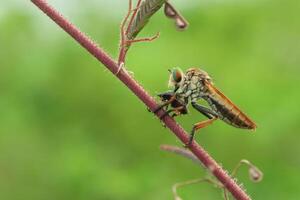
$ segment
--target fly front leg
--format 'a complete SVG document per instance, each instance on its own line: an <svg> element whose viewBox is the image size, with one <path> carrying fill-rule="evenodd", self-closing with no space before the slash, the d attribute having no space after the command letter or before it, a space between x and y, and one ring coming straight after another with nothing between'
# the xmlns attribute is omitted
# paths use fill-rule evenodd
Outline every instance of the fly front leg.
<svg viewBox="0 0 300 200"><path fill-rule="evenodd" d="M162 119L166 116L170 114L171 112L175 112L172 114L172 118L176 116L178 116L182 114L182 113L186 108L185 106L181 106L179 107L173 108L167 111L161 116L160 115L160 119Z"/></svg>
<svg viewBox="0 0 300 200"><path fill-rule="evenodd" d="M155 114L160 110L165 107L169 105L175 100L176 100L176 98L175 94L171 96L168 96L168 99L162 99L167 101L163 101L165 102L159 106L157 107L159 108L157 108L153 111ZM160 94L163 95L165 94Z"/></svg>

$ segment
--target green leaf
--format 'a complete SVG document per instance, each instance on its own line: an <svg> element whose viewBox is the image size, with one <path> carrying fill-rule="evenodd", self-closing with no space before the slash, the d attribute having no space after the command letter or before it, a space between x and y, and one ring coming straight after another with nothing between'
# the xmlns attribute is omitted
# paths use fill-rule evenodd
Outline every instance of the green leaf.
<svg viewBox="0 0 300 200"><path fill-rule="evenodd" d="M140 7L139 9L138 7L138 12L132 24L128 28L128 32L127 37L129 40L133 40L138 34L145 26L148 22L151 17L158 11L167 0L147 0L143 1Z"/></svg>

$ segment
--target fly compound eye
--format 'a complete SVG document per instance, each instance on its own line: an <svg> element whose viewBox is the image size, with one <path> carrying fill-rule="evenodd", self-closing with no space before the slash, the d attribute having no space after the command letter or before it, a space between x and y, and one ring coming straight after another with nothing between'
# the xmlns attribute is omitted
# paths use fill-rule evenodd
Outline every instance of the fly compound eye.
<svg viewBox="0 0 300 200"><path fill-rule="evenodd" d="M173 80L177 83L181 82L182 78L182 73L180 69L176 68L172 70L172 72Z"/></svg>

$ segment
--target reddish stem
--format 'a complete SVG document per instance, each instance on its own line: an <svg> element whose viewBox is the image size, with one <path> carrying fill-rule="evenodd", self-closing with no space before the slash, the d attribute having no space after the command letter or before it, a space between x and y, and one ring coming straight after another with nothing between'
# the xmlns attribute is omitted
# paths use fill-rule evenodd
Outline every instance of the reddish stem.
<svg viewBox="0 0 300 200"><path fill-rule="evenodd" d="M150 42L156 39L160 36L160 35L159 31L157 34L151 37L147 38L142 38L131 40L127 40L126 43L128 45L130 45L134 43L143 42Z"/></svg>
<svg viewBox="0 0 300 200"><path fill-rule="evenodd" d="M125 63L125 59L127 51L127 49L123 47L123 44L121 48L120 48L118 60L118 64L119 66L123 63Z"/></svg>
<svg viewBox="0 0 300 200"><path fill-rule="evenodd" d="M139 8L142 2L142 0L138 0L137 4L131 18L129 22L128 27L126 31L126 35L127 35L132 24L137 14Z"/></svg>
<svg viewBox="0 0 300 200"><path fill-rule="evenodd" d="M150 110L154 111L158 106L154 98L149 95L141 86L138 82L133 79L125 70L120 71L120 73L116 74L119 68L118 64L106 53L84 34L77 28L73 25L58 12L53 8L44 0L30 0L38 7L71 36L96 58L103 64L131 90ZM224 186L227 190L231 192L234 197L239 200L250 200L250 198L238 185L217 163L201 146L194 141L189 147L189 148L193 153L211 172ZM175 120L168 116L166 116L163 120L166 126L185 144L189 142L189 136L185 130L181 126L177 124ZM155 115L160 116L166 112L161 110Z"/></svg>
<svg viewBox="0 0 300 200"><path fill-rule="evenodd" d="M118 61L118 63L119 67L122 63L125 63L125 59L127 51L128 48L127 48L126 44L127 38L125 29L126 23L131 13L132 9L132 0L129 0L129 6L127 14L124 19L121 25L121 34L120 49Z"/></svg>

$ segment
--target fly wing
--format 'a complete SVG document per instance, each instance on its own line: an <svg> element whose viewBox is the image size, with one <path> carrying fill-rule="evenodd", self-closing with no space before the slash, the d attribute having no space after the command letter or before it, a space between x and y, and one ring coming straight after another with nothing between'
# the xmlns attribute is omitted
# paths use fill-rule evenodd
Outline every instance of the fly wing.
<svg viewBox="0 0 300 200"><path fill-rule="evenodd" d="M244 113L228 98L212 84L210 82L206 81L205 80L205 84L207 88L209 93L209 97L207 100L208 102L215 111L219 114L221 119L227 123L231 125L239 128L250 129L256 129L256 124Z"/></svg>

